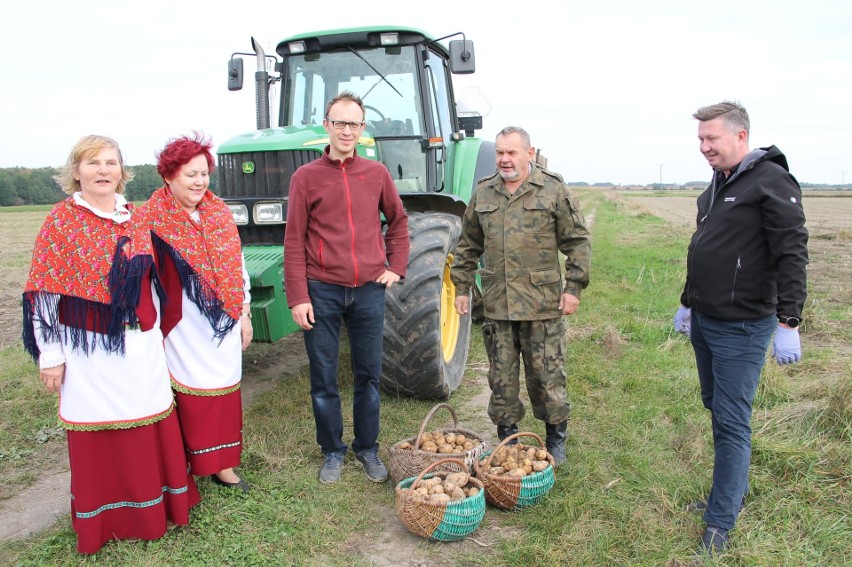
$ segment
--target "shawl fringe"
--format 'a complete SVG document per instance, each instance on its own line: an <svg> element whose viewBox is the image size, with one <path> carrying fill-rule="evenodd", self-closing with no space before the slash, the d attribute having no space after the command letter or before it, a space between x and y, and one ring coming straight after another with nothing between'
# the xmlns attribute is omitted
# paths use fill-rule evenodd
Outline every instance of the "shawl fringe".
<svg viewBox="0 0 852 567"><path fill-rule="evenodd" d="M38 323L40 338L46 342L55 342L63 339L74 350L89 355L99 346L108 353L124 354L125 350L124 317L117 317L118 312L109 305L69 295L59 295L59 302L56 294L37 291L30 291L23 294L23 328L22 341L27 352L38 362L40 351L37 344L34 323ZM64 326L64 332L60 328L60 310ZM94 335L90 336L90 330Z"/></svg>
<svg viewBox="0 0 852 567"><path fill-rule="evenodd" d="M214 332L214 337L221 341L236 325L237 321L226 312L223 302L217 297L215 291L199 276L188 262L171 246L156 234L152 232L152 242L157 255L161 257L168 256L173 261L181 281L182 286L191 302L196 305L201 313L209 322Z"/></svg>

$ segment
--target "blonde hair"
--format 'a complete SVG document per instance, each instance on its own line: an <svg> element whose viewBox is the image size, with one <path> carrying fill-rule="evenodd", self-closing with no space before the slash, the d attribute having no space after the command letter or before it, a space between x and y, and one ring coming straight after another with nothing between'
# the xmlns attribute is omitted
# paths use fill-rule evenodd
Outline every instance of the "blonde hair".
<svg viewBox="0 0 852 567"><path fill-rule="evenodd" d="M82 137L72 148L65 165L59 173L53 177L63 191L69 195L81 191L80 181L74 177L81 162L96 155L105 148L114 148L118 156L122 174L116 190L117 194L122 194L126 186L134 177L133 172L125 168L122 155L117 142L113 139L105 136L95 135L88 135Z"/></svg>

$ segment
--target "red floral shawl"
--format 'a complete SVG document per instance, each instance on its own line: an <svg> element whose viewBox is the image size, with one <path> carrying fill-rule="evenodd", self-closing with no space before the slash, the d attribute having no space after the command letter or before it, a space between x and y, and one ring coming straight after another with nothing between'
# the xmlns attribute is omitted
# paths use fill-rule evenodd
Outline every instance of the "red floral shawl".
<svg viewBox="0 0 852 567"><path fill-rule="evenodd" d="M138 325L136 310L139 300L143 276L152 264L150 239L133 215L129 221L118 223L98 216L69 197L56 204L46 219L36 239L30 271L23 295L23 340L26 350L37 360L40 353L35 339L34 322L39 322L42 339L56 341L62 338L60 324L65 325L65 335L72 347L90 354L98 344L108 352L124 353L124 333L126 325L134 327ZM94 341L90 340L88 330L95 333ZM55 294L61 298L58 303L52 298ZM132 203L126 206L132 213Z"/></svg>
<svg viewBox="0 0 852 567"><path fill-rule="evenodd" d="M221 199L208 190L199 204L200 221L196 223L177 201L167 186L156 190L141 209L152 234L153 245L158 267L166 256L172 260L180 276L181 284L188 297L209 321L216 337L224 337L234 326L239 319L244 299L241 246L239 235L230 210Z"/></svg>

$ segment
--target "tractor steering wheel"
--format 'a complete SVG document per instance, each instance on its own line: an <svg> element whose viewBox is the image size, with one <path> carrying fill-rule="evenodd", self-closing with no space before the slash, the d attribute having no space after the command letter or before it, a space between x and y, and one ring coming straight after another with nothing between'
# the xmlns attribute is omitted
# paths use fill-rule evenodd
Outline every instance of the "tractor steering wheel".
<svg viewBox="0 0 852 567"><path fill-rule="evenodd" d="M385 117L382 112L381 112L376 108L370 105L364 105L365 113L365 118L366 116L366 110L370 110L374 112L379 115L380 118L383 122L385 119Z"/></svg>

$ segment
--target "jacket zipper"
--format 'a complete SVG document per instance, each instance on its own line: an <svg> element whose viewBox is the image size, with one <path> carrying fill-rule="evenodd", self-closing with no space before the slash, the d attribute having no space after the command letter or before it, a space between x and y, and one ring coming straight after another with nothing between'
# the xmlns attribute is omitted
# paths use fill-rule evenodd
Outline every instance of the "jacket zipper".
<svg viewBox="0 0 852 567"><path fill-rule="evenodd" d="M737 257L736 268L734 274L732 285L730 302L730 306L733 306L734 302L736 286L739 271L741 270L741 257L739 256Z"/></svg>
<svg viewBox="0 0 852 567"><path fill-rule="evenodd" d="M354 221L352 213L352 202L351 193L345 166L341 164L341 170L343 178L347 207L347 212L351 233L351 254L353 265L353 274L354 278L353 283L353 287L357 287L359 278L358 275L358 265L356 255L356 233Z"/></svg>

